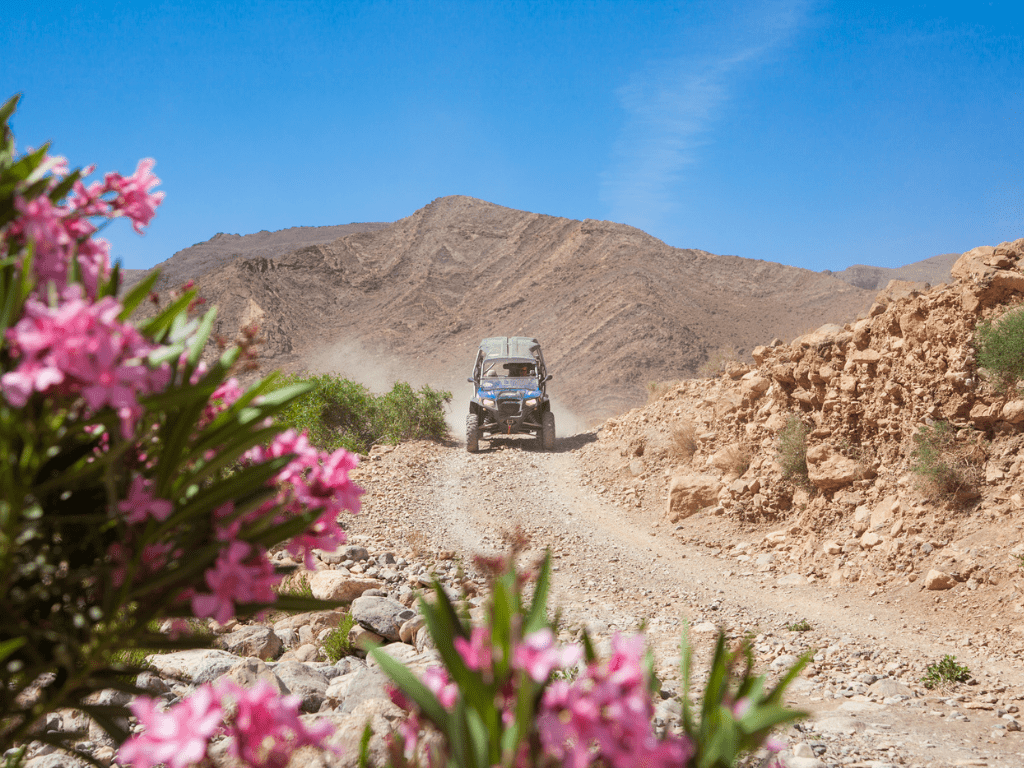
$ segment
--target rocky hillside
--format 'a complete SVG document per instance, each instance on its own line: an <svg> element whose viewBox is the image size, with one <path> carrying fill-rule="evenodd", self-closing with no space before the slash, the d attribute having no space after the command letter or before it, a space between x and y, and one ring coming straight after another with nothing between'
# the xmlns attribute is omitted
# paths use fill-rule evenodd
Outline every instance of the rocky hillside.
<svg viewBox="0 0 1024 768"><path fill-rule="evenodd" d="M842 280L856 286L869 290L882 290L893 280L927 283L931 286L949 282L951 275L951 268L960 255L956 253L939 255L917 262L897 268L890 268L855 264L839 272L829 273Z"/></svg>
<svg viewBox="0 0 1024 768"><path fill-rule="evenodd" d="M400 378L449 388L465 379L480 337L534 334L543 340L556 398L587 418L605 417L643 401L647 381L690 375L718 349L733 348L741 358L767 337L791 338L825 322L844 322L869 306L874 293L827 275L777 264L670 247L632 227L603 221L579 221L518 211L466 197L442 198L387 228L344 236L329 243L311 245L279 257L238 259L198 277L203 296L220 308L220 332L231 335L241 324L257 321L266 340L261 352L267 367L332 371L363 380L368 369L391 366Z"/></svg>
<svg viewBox="0 0 1024 768"><path fill-rule="evenodd" d="M597 442L581 449L594 477L619 498L646 511L679 537L733 550L730 533L748 539L731 555L790 574L797 580L860 585L869 590L931 589L945 608L969 621L976 640L1011 658L1022 659L1019 640L1024 633L1024 544L1019 531L1024 523L1024 393L1000 393L977 368L971 343L976 323L1004 312L1024 295L1024 240L967 251L952 267L953 282L923 293L894 286L879 295L865 318L842 326L826 325L789 343L756 347L753 365L734 364L719 378L680 382L655 402L606 422ZM962 483L941 486L915 470L915 447L928 437L939 461L957 469ZM784 472L783 461L806 460L806 472ZM750 532L762 532L751 546Z"/></svg>

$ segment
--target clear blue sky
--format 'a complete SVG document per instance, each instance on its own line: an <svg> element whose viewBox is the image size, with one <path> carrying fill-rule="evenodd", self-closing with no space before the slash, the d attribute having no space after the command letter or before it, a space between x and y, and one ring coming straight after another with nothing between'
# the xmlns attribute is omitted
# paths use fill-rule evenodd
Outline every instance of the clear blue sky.
<svg viewBox="0 0 1024 768"><path fill-rule="evenodd" d="M458 193L537 213L625 222L675 245L834 271L858 262L893 267L935 255L1024 236L1024 16L1020 2L969 3L731 2L49 2L5 2L1 27L0 100L18 91L25 94L13 124L21 149L48 141L74 164L131 172L140 157L153 156L167 196L145 238L124 225L108 229L115 253L129 267L148 267L218 232L243 234L292 226L397 220L439 197Z"/></svg>

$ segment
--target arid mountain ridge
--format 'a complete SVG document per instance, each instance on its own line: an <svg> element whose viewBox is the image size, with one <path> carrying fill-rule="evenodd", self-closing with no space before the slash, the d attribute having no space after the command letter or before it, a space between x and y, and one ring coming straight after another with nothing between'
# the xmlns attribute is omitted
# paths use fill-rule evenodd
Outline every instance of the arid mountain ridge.
<svg viewBox="0 0 1024 768"><path fill-rule="evenodd" d="M205 299L219 307L218 332L231 336L243 324L258 321L265 341L260 353L265 369L328 371L384 386L396 379L452 389L465 377L480 337L531 334L541 338L550 370L556 374L550 390L563 405L589 420L605 418L643 401L647 381L687 378L717 350L732 348L741 356L776 336L787 340L830 322L845 323L870 306L880 281L899 277L943 283L950 267L941 256L896 270L857 266L833 275L762 261L671 247L633 227L604 221L568 219L519 211L467 197L442 197L398 222L292 229L241 236L222 234L176 254L161 265L161 289L195 278Z"/></svg>

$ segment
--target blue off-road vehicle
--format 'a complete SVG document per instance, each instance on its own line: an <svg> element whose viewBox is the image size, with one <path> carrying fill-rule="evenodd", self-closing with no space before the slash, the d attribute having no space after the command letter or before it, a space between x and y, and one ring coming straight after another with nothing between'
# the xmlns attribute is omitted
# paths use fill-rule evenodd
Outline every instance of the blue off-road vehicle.
<svg viewBox="0 0 1024 768"><path fill-rule="evenodd" d="M472 377L467 380L474 385L474 396L470 402L466 436L468 452L478 451L480 438L488 435L535 434L543 450L553 450L555 440L555 423L546 389L546 383L553 378L546 370L538 339L525 337L491 337L481 341L474 365Z"/></svg>

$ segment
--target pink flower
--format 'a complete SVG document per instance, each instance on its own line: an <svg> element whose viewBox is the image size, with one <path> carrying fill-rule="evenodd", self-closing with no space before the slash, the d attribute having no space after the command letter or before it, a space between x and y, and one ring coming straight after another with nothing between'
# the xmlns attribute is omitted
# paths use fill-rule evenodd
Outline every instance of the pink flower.
<svg viewBox="0 0 1024 768"><path fill-rule="evenodd" d="M334 732L333 726L327 720L308 727L300 720L298 713L303 698L297 695L281 696L271 684L262 680L250 689L246 689L225 678L217 684L221 695L234 701L234 716L229 720L230 753L246 765L264 768L284 768L289 762L294 751L305 745L322 746L322 742Z"/></svg>
<svg viewBox="0 0 1024 768"><path fill-rule="evenodd" d="M135 173L126 178L116 173L108 173L105 178L106 187L118 194L112 204L116 215L124 215L131 219L134 229L140 234L144 233L143 227L149 223L155 214L156 208L161 202L164 196L163 192L150 194L149 190L158 185L161 181L151 172L156 162L149 157L139 161Z"/></svg>
<svg viewBox="0 0 1024 768"><path fill-rule="evenodd" d="M458 687L448 676L445 668L437 666L430 666L423 673L421 679L424 684L437 698L441 705L447 709L453 707L458 697Z"/></svg>
<svg viewBox="0 0 1024 768"><path fill-rule="evenodd" d="M118 504L120 511L127 513L126 521L130 524L144 523L147 517L152 517L161 522L167 519L173 510L173 506L170 501L154 498L149 489L151 482L140 476L136 476L133 481L127 498Z"/></svg>
<svg viewBox="0 0 1024 768"><path fill-rule="evenodd" d="M186 768L205 759L210 739L219 730L223 711L210 685L204 685L180 703L166 711L160 710L158 700L142 696L131 703L131 709L144 728L143 732L132 737L121 746L118 761L136 768L150 768L164 763L169 768Z"/></svg>
<svg viewBox="0 0 1024 768"><path fill-rule="evenodd" d="M474 671L479 671L490 667L492 659L492 653L489 630L485 627L474 627L471 631L471 635L468 641L462 637L456 637L453 642L455 648L459 653L467 667Z"/></svg>
<svg viewBox="0 0 1024 768"><path fill-rule="evenodd" d="M543 628L527 636L514 650L512 663L516 668L524 670L536 682L544 682L554 669L567 667L579 662L583 655L582 650L578 645L572 645L562 648L556 647L554 633L548 628Z"/></svg>
<svg viewBox="0 0 1024 768"><path fill-rule="evenodd" d="M226 623L234 614L236 602L272 602L277 598L272 587L282 580L274 571L263 549L235 540L226 551L222 551L214 567L206 571L205 580L212 593L194 595L191 601L194 614L198 617L212 617L221 624Z"/></svg>

